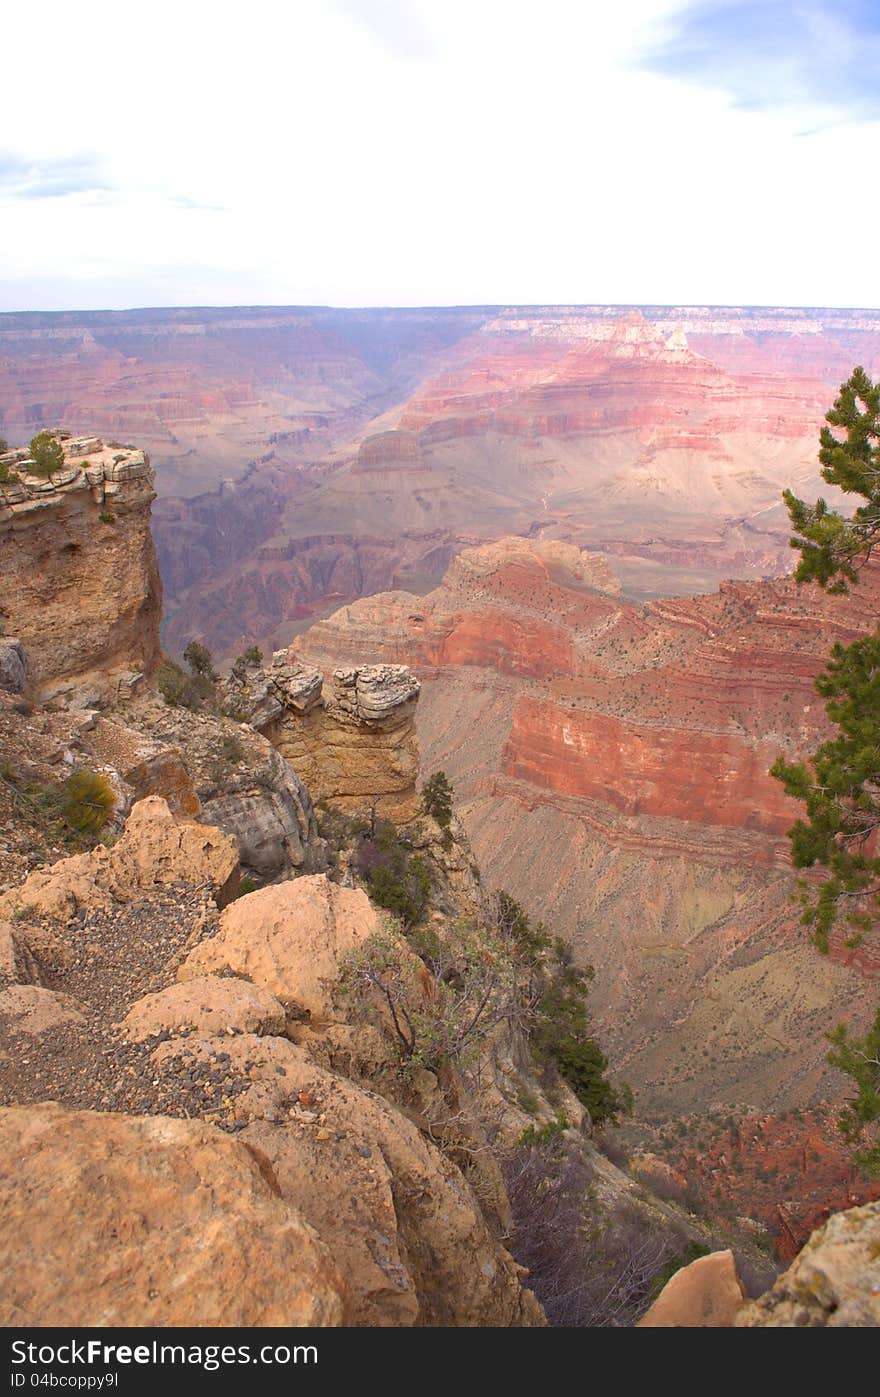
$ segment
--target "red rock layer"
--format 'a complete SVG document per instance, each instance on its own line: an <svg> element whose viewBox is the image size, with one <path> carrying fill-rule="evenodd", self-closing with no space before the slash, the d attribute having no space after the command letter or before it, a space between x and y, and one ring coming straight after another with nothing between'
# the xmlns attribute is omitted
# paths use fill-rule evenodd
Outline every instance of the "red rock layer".
<svg viewBox="0 0 880 1397"><path fill-rule="evenodd" d="M635 604L614 591L607 563L565 544L509 539L461 553L441 586L425 597L397 591L355 602L314 625L293 643L298 656L327 669L365 655L411 665L423 682L419 734L425 772L443 768L452 780L471 840L490 884L506 888L573 942L579 957L595 965L595 1017L617 1071L634 1085L641 1110L696 1110L710 1099L769 1108L835 1096L843 1085L827 1065L824 1033L843 1017L862 1025L875 1001L880 937L850 949L835 940L830 961L819 956L800 926L786 832L801 812L768 772L777 755L806 756L830 731L814 683L835 640L847 641L874 628L880 599L880 570L869 571L848 599L796 587L791 580L725 584L716 594Z"/></svg>

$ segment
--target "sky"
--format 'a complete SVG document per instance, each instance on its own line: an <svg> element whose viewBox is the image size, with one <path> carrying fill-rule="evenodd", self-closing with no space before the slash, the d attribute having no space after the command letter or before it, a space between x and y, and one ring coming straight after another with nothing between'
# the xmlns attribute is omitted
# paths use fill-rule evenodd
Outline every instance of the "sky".
<svg viewBox="0 0 880 1397"><path fill-rule="evenodd" d="M320 304L337 306L576 303L879 306L877 141L880 136L880 0L472 0L154 0L142 7L111 0L47 0L6 13L0 121L0 310L189 305Z"/></svg>

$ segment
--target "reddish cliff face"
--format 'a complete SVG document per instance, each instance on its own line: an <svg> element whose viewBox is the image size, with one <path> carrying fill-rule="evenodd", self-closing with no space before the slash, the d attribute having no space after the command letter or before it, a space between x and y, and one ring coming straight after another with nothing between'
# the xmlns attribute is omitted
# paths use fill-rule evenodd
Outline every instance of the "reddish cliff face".
<svg viewBox="0 0 880 1397"><path fill-rule="evenodd" d="M786 483L808 495L816 490L815 431L836 387L858 362L880 373L880 312L730 308L510 307L347 311L287 308L118 312L0 317L0 433L26 440L36 427L61 420L143 443L151 452L158 476L157 540L165 583L167 638L177 648L196 635L226 654L254 640L273 650L330 607L383 588L428 592L460 548L512 534L559 539L608 553L629 594L637 598L709 590L725 577L775 575L788 567L787 521L779 497Z"/></svg>
<svg viewBox="0 0 880 1397"><path fill-rule="evenodd" d="M836 944L830 961L820 957L799 927L786 833L800 811L767 772L775 756L807 754L827 733L823 705L812 687L832 645L874 628L880 596L880 571L869 572L849 599L795 587L791 580L724 584L718 593L637 604L621 596L606 561L567 545L511 539L464 552L450 567L443 585L424 598L401 592L364 599L315 624L293 644L298 655L327 670L365 653L412 666L423 682L419 724L424 771L445 768L455 785L466 825L489 882L507 889L572 939L580 956L596 966L594 1005L617 1069L636 1087L641 1110L694 1110L708 1099L763 1106L802 1104L841 1089L826 1063L822 1033L841 1017L865 1017L877 992L856 971L873 975L880 957L871 937L855 951Z"/></svg>

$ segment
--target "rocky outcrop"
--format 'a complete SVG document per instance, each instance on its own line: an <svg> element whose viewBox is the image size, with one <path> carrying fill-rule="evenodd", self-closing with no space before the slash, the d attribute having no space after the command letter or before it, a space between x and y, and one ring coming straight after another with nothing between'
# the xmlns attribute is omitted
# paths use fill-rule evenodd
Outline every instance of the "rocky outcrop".
<svg viewBox="0 0 880 1397"><path fill-rule="evenodd" d="M144 451L107 445L96 438L77 439L58 433L63 442L63 466L47 478L32 473L26 448L0 458L7 479L0 481L0 541L4 562L3 628L22 643L28 654L30 682L43 697L78 690L105 700L128 695L139 676L150 675L158 665L161 589L150 524L150 508L154 495L152 469Z"/></svg>
<svg viewBox="0 0 880 1397"><path fill-rule="evenodd" d="M318 668L300 663L294 653L278 652L267 670L251 671L244 681L230 680L227 686L228 704L264 733L308 789L314 802L325 801L346 811L366 814L373 810L401 825L414 817L420 807L415 787L420 765L414 718L421 684L407 667L391 663L335 669L327 684Z"/></svg>
<svg viewBox="0 0 880 1397"><path fill-rule="evenodd" d="M223 914L217 935L195 947L179 970L179 979L186 981L208 974L231 972L259 985L287 1004L294 1004L315 1023L333 1018L343 957L363 944L382 927L381 918L362 890L342 887L330 882L325 875L315 875L265 888L233 903Z"/></svg>
<svg viewBox="0 0 880 1397"><path fill-rule="evenodd" d="M345 1286L330 1253L301 1215L284 1200L264 1164L244 1145L201 1123L70 1111L51 1105L0 1110L0 1271L3 1281L0 1315L4 1324L35 1326L325 1326L344 1322Z"/></svg>
<svg viewBox="0 0 880 1397"><path fill-rule="evenodd" d="M736 1318L737 1327L880 1327L880 1203L876 1202L833 1215L825 1225L813 1235L791 1266L778 1280L771 1290L741 1311Z"/></svg>
<svg viewBox="0 0 880 1397"><path fill-rule="evenodd" d="M235 900L218 921L202 890L221 878L232 843L216 831L173 816L157 796L136 804L109 862L104 849L30 876L12 897L20 913L0 950L9 979L23 972L23 948L52 915L59 954L39 954L35 966L77 993L16 982L0 994L0 1022L17 1051L0 1056L1 1099L31 1103L0 1112L0 1276L16 1321L38 1324L201 1324L540 1325L544 1315L498 1235L510 1218L498 1167L463 1148L479 1104L463 1098L455 1109L449 1143L444 1134L451 1107L435 1073L421 1068L405 1074L381 1013L374 1024L340 990L346 958L381 930L395 944L365 893L318 876L301 877ZM401 941L401 954L422 966Z"/></svg>
<svg viewBox="0 0 880 1397"><path fill-rule="evenodd" d="M177 885L208 886L219 906L224 906L237 891L239 872L238 850L233 840L218 829L173 816L163 798L152 795L134 805L121 838L109 848L101 845L89 852L73 856L29 875L21 886L0 897L0 915L22 909L39 916L65 921L80 908L126 903L157 888Z"/></svg>
<svg viewBox="0 0 880 1397"><path fill-rule="evenodd" d="M701 1257L676 1272L666 1284L648 1311L639 1322L639 1327L696 1327L731 1328L746 1299L746 1293L739 1277L733 1253L728 1250Z"/></svg>

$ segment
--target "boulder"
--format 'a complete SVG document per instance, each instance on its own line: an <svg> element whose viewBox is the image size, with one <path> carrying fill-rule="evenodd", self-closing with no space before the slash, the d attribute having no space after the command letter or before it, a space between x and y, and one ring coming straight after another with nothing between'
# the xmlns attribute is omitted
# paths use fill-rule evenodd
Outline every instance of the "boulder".
<svg viewBox="0 0 880 1397"><path fill-rule="evenodd" d="M638 1327L732 1327L736 1317L747 1297L739 1277L734 1257L730 1250L723 1250L699 1258L675 1273L666 1284L657 1299L640 1321Z"/></svg>
<svg viewBox="0 0 880 1397"><path fill-rule="evenodd" d="M160 1045L153 1056L159 1062L171 1055L229 1055L228 1072L249 1077L253 1084L238 1104L239 1111L252 1119L240 1136L275 1180L283 1198L316 1229L344 1274L350 1294L349 1324L373 1326L515 1326L544 1324L543 1312L531 1292L522 1289L516 1264L490 1232L475 1195L459 1170L389 1101L318 1065L305 1049L283 1039L246 1036L203 1041L178 1040Z"/></svg>
<svg viewBox="0 0 880 1397"><path fill-rule="evenodd" d="M82 1006L72 996L29 984L12 984L0 993L0 1020L6 1033L34 1035L40 1034L66 1023L84 1023L85 1019L80 1011Z"/></svg>
<svg viewBox="0 0 880 1397"><path fill-rule="evenodd" d="M164 798L153 795L138 802L132 809L119 840L109 849L101 845L89 852L66 858L47 868L33 871L21 886L0 897L0 915L19 906L33 914L59 920L68 919L80 906L111 908L114 902L131 902L158 886L174 885L209 886L218 906L224 906L237 891L239 876L238 850L233 839L216 828L173 816Z"/></svg>
<svg viewBox="0 0 880 1397"><path fill-rule="evenodd" d="M28 665L27 654L21 641L11 637L0 637L0 688L14 694L21 694L26 690L28 678Z"/></svg>
<svg viewBox="0 0 880 1397"><path fill-rule="evenodd" d="M204 1036L227 1032L244 1033L283 1033L286 1019L284 1008L271 993L260 987L234 977L206 976L170 986L156 993L148 994L134 1004L123 1021L122 1026L127 1038L139 1041L165 1031L191 1030Z"/></svg>
<svg viewBox="0 0 880 1397"><path fill-rule="evenodd" d="M344 1285L329 1252L303 1218L280 1195L248 1147L205 1124L158 1117L138 1117L70 1111L52 1104L0 1109L0 1272L3 1276L0 1323L24 1326L327 1326L343 1322Z"/></svg>
<svg viewBox="0 0 880 1397"><path fill-rule="evenodd" d="M308 1012L314 1024L336 1017L336 990L344 957L382 928L378 914L363 891L341 887L321 875L312 875L262 889L236 901L223 912L217 936L196 945L178 971L180 981L230 970L269 990L283 1002L293 1001Z"/></svg>
<svg viewBox="0 0 880 1397"><path fill-rule="evenodd" d="M743 1309L736 1318L736 1327L880 1327L880 1201L832 1215L824 1226L815 1232L789 1268L778 1279L771 1290Z"/></svg>

